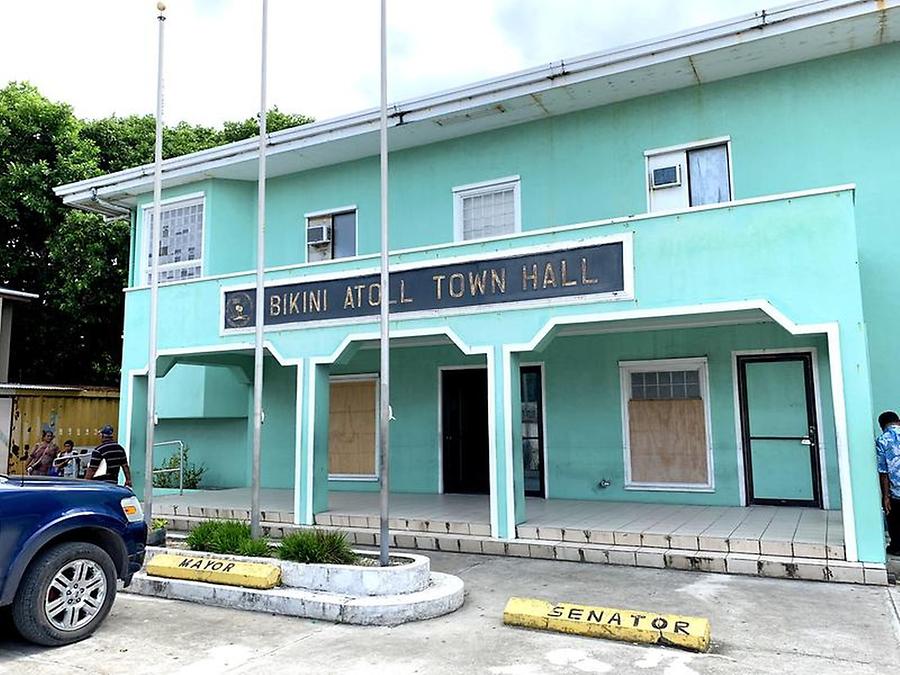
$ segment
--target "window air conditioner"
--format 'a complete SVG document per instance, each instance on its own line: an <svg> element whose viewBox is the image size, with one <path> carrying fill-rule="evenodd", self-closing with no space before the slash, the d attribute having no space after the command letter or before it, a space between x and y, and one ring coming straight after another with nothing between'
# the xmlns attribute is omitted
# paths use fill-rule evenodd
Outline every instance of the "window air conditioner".
<svg viewBox="0 0 900 675"><path fill-rule="evenodd" d="M307 244L313 246L324 246L330 244L331 240L331 224L324 224L320 223L315 225L311 224L307 227Z"/></svg>
<svg viewBox="0 0 900 675"><path fill-rule="evenodd" d="M675 165L656 168L651 171L651 189L658 189L681 186L681 166L677 164Z"/></svg>

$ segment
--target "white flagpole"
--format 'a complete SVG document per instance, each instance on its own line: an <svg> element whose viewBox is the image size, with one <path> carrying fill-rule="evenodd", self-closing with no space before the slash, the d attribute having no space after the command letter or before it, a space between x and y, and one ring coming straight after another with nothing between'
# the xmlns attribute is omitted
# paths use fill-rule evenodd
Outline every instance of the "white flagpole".
<svg viewBox="0 0 900 675"><path fill-rule="evenodd" d="M387 93L386 4L386 0L381 0L380 53L380 153L381 207L380 304L380 415L379 438L380 488L380 564L387 567L389 560L389 477L390 463L389 446L390 394L389 381L390 360L389 343L389 297L390 293L389 276L388 197Z"/></svg>
<svg viewBox="0 0 900 675"><path fill-rule="evenodd" d="M158 255L160 244L160 215L162 164L163 110L163 84L165 3L158 1L158 68L154 168L154 194L151 242L149 318L146 431L144 490L144 517L149 527L152 519L153 475L154 462L153 457L156 417L156 397L158 305Z"/></svg>
<svg viewBox="0 0 900 675"><path fill-rule="evenodd" d="M253 398L254 408L252 454L251 500L251 534L255 538L260 536L260 484L261 438L263 419L262 403L264 351L264 312L265 222L267 121L266 116L267 23L268 15L268 0L262 0L261 61L261 70L259 124L260 133L259 138L257 252L256 275L255 324L254 373Z"/></svg>

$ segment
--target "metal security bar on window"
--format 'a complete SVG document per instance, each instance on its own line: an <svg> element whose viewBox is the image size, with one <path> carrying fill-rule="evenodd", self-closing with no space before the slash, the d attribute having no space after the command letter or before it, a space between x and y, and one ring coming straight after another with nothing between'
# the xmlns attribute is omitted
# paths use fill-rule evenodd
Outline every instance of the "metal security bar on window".
<svg viewBox="0 0 900 675"><path fill-rule="evenodd" d="M699 371L695 370L632 372L631 377L631 400L659 400L696 399L701 397Z"/></svg>
<svg viewBox="0 0 900 675"><path fill-rule="evenodd" d="M515 187L505 187L499 190L466 196L462 196L462 214L463 238L467 240L508 234L515 231Z"/></svg>
<svg viewBox="0 0 900 675"><path fill-rule="evenodd" d="M161 283L177 281L201 276L204 210L203 201L192 201L162 208L161 217L161 227L159 243L159 279ZM149 209L145 211L148 234L148 241L152 241L153 215ZM150 270L153 252L148 245L148 255L146 280L150 284Z"/></svg>

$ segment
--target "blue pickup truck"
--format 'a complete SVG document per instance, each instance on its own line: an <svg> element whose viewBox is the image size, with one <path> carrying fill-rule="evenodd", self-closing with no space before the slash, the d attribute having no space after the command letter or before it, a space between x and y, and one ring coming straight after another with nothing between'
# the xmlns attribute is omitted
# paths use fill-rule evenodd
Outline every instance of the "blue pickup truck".
<svg viewBox="0 0 900 675"><path fill-rule="evenodd" d="M115 599L118 578L128 584L143 563L147 533L141 505L130 489L98 481L0 475L0 612L10 612L16 628L25 639L42 645L55 646L71 643L89 636L105 619Z"/></svg>

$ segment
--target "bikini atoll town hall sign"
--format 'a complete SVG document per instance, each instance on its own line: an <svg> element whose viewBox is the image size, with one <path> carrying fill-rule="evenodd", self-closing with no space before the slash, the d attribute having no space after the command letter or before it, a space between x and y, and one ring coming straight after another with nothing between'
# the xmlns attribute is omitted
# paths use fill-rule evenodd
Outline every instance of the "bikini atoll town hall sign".
<svg viewBox="0 0 900 675"><path fill-rule="evenodd" d="M626 297L625 243L620 240L572 248L563 248L413 267L403 266L391 273L390 300L393 313L422 312L582 296ZM311 281L288 282L265 287L265 325L293 324L313 321L351 319L378 315L381 291L377 272L360 275L345 275ZM255 323L255 292L252 287L224 290L224 330L252 328Z"/></svg>

